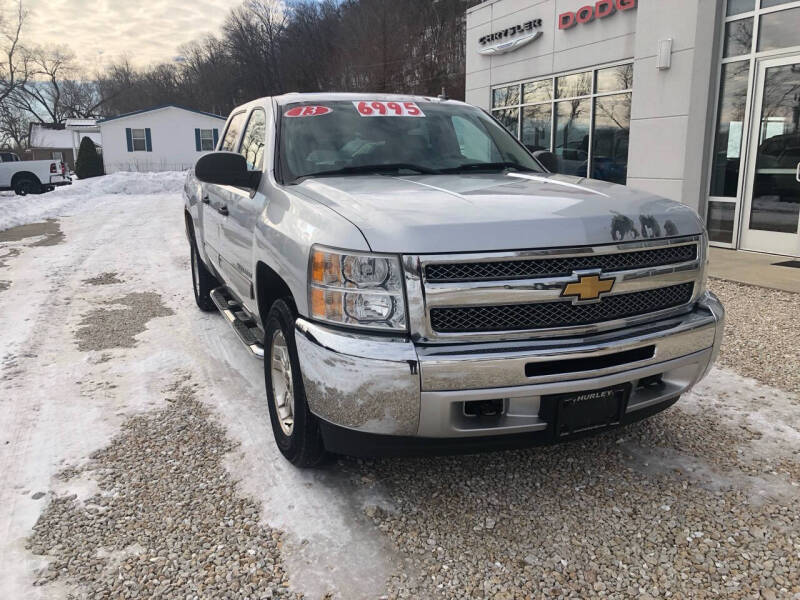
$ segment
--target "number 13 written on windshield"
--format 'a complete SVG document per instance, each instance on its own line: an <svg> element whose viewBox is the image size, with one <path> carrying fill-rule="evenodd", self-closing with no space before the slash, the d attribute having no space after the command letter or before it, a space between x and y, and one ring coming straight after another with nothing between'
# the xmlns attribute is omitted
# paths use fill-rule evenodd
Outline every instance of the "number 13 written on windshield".
<svg viewBox="0 0 800 600"><path fill-rule="evenodd" d="M424 117L424 114L415 102L396 102L392 101L388 102L374 101L353 101L354 106L360 115L364 117Z"/></svg>

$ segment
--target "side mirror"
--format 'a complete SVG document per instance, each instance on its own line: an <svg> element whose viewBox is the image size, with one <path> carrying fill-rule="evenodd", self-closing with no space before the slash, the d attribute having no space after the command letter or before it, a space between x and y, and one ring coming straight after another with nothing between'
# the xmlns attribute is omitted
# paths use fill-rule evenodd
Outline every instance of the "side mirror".
<svg viewBox="0 0 800 600"><path fill-rule="evenodd" d="M248 188L253 190L257 188L260 181L261 171L249 171L245 158L241 154L230 152L213 152L200 157L197 161L195 167L195 175L201 182L214 184Z"/></svg>
<svg viewBox="0 0 800 600"><path fill-rule="evenodd" d="M544 150L538 150L540 151L533 152L533 156L550 172L555 172L556 168L556 161L554 155L550 151Z"/></svg>

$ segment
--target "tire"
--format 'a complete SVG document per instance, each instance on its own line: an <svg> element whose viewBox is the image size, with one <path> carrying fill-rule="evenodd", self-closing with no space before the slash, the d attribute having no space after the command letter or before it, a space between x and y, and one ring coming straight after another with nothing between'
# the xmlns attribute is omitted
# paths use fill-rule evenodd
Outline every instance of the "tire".
<svg viewBox="0 0 800 600"><path fill-rule="evenodd" d="M15 195L24 196L31 194L37 194L41 193L42 189L41 183L35 178L25 176L18 179L14 184Z"/></svg>
<svg viewBox="0 0 800 600"><path fill-rule="evenodd" d="M317 467L325 461L326 455L317 419L308 409L294 336L294 313L285 300L277 300L270 309L265 326L265 351L264 362L266 391L271 422L276 444L285 458L295 466L301 468Z"/></svg>
<svg viewBox="0 0 800 600"><path fill-rule="evenodd" d="M193 288L195 300L197 305L202 311L209 312L216 310L216 306L212 300L210 294L213 289L219 286L219 283L202 261L197 250L196 244L192 239L191 246L191 265Z"/></svg>

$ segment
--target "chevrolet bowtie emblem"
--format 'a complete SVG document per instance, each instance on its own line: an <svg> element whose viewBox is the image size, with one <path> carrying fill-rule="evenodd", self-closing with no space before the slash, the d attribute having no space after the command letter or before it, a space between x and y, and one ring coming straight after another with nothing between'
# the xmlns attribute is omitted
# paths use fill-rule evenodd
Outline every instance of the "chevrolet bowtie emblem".
<svg viewBox="0 0 800 600"><path fill-rule="evenodd" d="M578 281L567 284L561 294L562 297L572 297L580 301L598 300L601 295L611 291L615 282L615 278L601 279L599 275L584 275L579 277Z"/></svg>

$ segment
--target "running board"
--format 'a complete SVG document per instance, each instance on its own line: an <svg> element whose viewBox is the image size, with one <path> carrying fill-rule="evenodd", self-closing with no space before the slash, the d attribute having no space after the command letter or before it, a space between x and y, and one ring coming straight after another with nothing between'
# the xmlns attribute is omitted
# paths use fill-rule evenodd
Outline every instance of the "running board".
<svg viewBox="0 0 800 600"><path fill-rule="evenodd" d="M260 340L260 332L249 318L242 308L227 292L223 285L214 289L210 293L210 297L220 312L227 320L239 338L249 350L253 356L260 359L264 359L264 350L263 345ZM247 323L242 317L247 318Z"/></svg>

